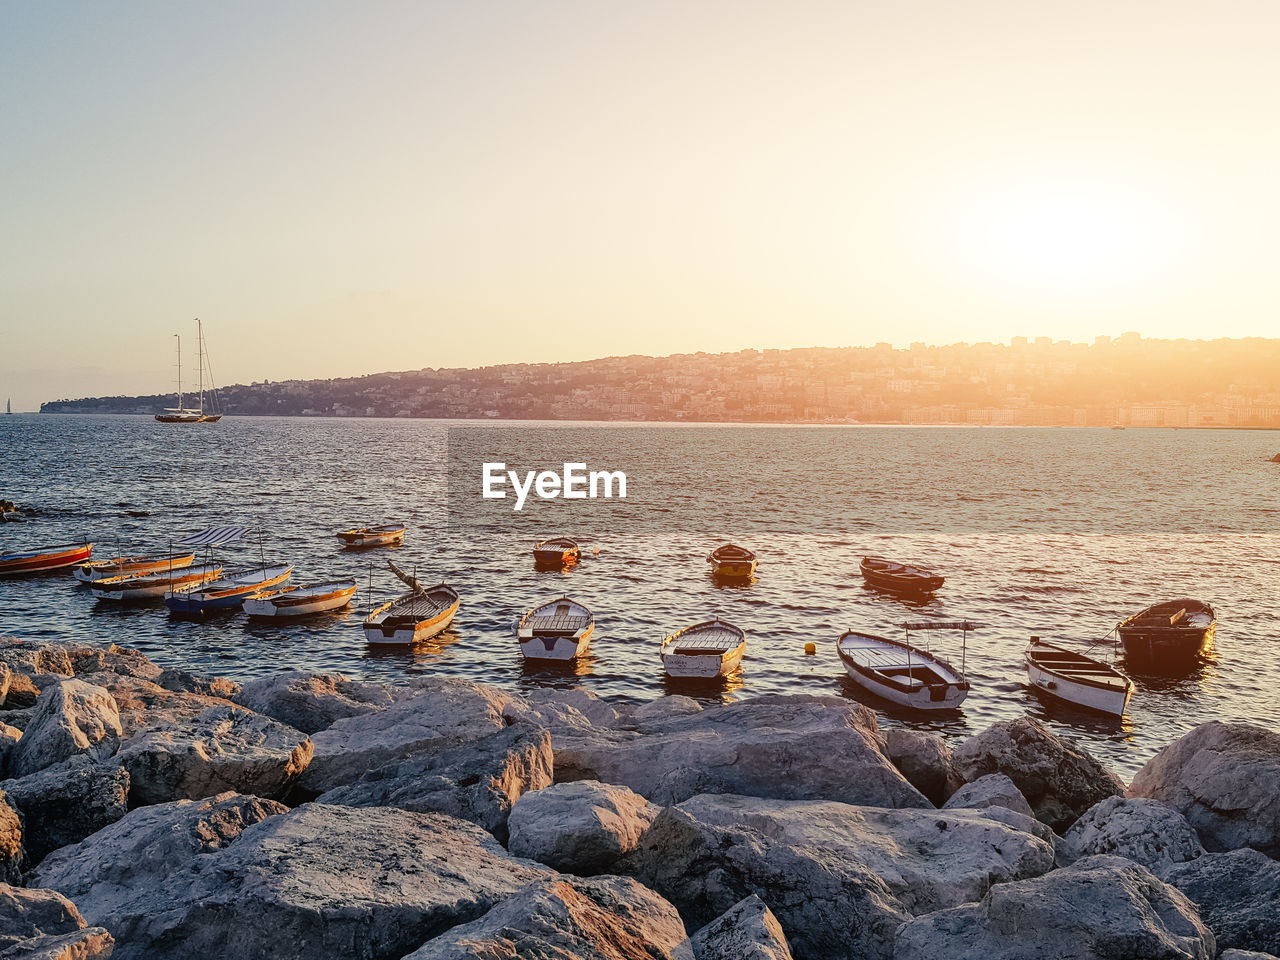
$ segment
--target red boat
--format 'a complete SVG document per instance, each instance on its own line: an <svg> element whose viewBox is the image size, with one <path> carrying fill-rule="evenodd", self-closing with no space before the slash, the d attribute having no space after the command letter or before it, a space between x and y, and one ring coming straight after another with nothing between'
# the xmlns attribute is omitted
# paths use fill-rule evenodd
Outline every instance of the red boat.
<svg viewBox="0 0 1280 960"><path fill-rule="evenodd" d="M86 542L38 548L34 550L0 554L0 576L36 573L75 565L89 560L92 554L93 544Z"/></svg>

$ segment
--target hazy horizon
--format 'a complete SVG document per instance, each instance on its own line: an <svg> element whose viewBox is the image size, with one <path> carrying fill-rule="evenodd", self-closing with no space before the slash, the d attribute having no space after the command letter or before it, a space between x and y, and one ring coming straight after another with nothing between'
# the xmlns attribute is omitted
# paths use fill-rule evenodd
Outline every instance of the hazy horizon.
<svg viewBox="0 0 1280 960"><path fill-rule="evenodd" d="M892 5L657 2L628 8L584 2L348 5L294 2L266 5L10 6L0 11L0 114L7 140L0 158L0 307L4 336L0 391L24 411L56 397L162 393L173 390L173 332L194 345L194 316L204 319L217 382L331 378L394 370L812 346L1007 341L1018 334L1084 342L1134 329L1153 339L1267 336L1280 305L1270 266L1273 223L1280 218L1280 137L1270 119L1280 66L1271 49L1280 11L1265 2L1088 2L1063 9L998 0L956 5L931 0Z"/></svg>

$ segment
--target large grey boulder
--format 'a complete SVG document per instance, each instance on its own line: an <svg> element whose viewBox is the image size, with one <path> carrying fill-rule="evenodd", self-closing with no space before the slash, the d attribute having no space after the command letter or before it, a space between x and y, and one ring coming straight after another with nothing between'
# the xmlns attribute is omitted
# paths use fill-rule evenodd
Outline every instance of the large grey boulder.
<svg viewBox="0 0 1280 960"><path fill-rule="evenodd" d="M906 728L896 727L885 732L886 754L907 780L935 805L941 807L955 791L963 785L964 781L955 765L951 749L940 737Z"/></svg>
<svg viewBox="0 0 1280 960"><path fill-rule="evenodd" d="M388 684L369 681L351 680L339 674L325 675L312 675L300 672L293 672L246 683L234 699L243 706L310 734L326 729L338 720L370 713L387 708L395 701L395 693Z"/></svg>
<svg viewBox="0 0 1280 960"><path fill-rule="evenodd" d="M21 729L0 721L0 774L8 769L10 756L20 740L23 734Z"/></svg>
<svg viewBox="0 0 1280 960"><path fill-rule="evenodd" d="M942 809L983 809L991 807L1003 807L1029 817L1034 817L1034 812L1024 796L1011 779L1000 772L983 776L961 787L942 805Z"/></svg>
<svg viewBox="0 0 1280 960"><path fill-rule="evenodd" d="M403 960L504 960L522 958L542 958L562 960L671 960L685 939L685 929L677 910L659 895L628 878L613 876L587 879L573 878L543 881L526 886L476 920L455 927L427 942Z"/></svg>
<svg viewBox="0 0 1280 960"><path fill-rule="evenodd" d="M43 690L37 702L35 713L9 757L9 772L16 777L25 776L80 754L99 760L112 755L118 747L122 731L117 705L108 690L75 679L68 679L50 685Z"/></svg>
<svg viewBox="0 0 1280 960"><path fill-rule="evenodd" d="M4 792L0 790L0 882L9 883L17 883L21 880L24 861L24 840L22 824L18 813Z"/></svg>
<svg viewBox="0 0 1280 960"><path fill-rule="evenodd" d="M416 753L450 747L486 736L506 726L502 710L516 699L512 695L489 686L456 679L432 678L418 681L386 709L342 719L313 735L314 755L298 786L313 796L360 779L366 771L380 768Z"/></svg>
<svg viewBox="0 0 1280 960"><path fill-rule="evenodd" d="M661 810L626 787L602 784L595 781L577 781L552 786L526 793L515 803L510 816L508 849L514 855L531 859L570 873L585 875L604 872L620 857L636 849L643 834Z"/></svg>
<svg viewBox="0 0 1280 960"><path fill-rule="evenodd" d="M1280 863L1255 850L1245 848L1228 853L1209 853L1195 860L1168 866L1161 873L1162 879L1176 887L1198 906L1203 919L1215 932L1220 946L1280 954L1280 868Z"/></svg>
<svg viewBox="0 0 1280 960"><path fill-rule="evenodd" d="M898 935L893 960L1123 960L1213 960L1217 952L1214 936L1201 921L1194 905L1175 889L1163 883L1144 868L1120 857L1091 857L1041 877L993 886L981 902L928 914L904 924Z"/></svg>
<svg viewBox="0 0 1280 960"><path fill-rule="evenodd" d="M273 800L228 793L196 801L182 800L138 808L79 843L55 851L31 873L32 882L60 891L80 903L98 923L118 917L136 904L145 911L144 901L149 891L156 896L157 913L165 901L160 895L170 878L197 869L200 860L233 844L248 827L287 812L287 808Z"/></svg>
<svg viewBox="0 0 1280 960"><path fill-rule="evenodd" d="M792 960L792 955L780 923L765 903L753 894L736 904L728 911L693 934L689 943L696 960Z"/></svg>
<svg viewBox="0 0 1280 960"><path fill-rule="evenodd" d="M507 708L507 717L512 718L523 714L524 719L552 730L562 726L591 726L601 728L616 727L620 721L619 711L614 705L602 699L595 694L580 688L561 689L542 687L536 687L522 692L522 697Z"/></svg>
<svg viewBox="0 0 1280 960"><path fill-rule="evenodd" d="M1111 797L1090 808L1064 835L1058 846L1058 862L1064 865L1091 855L1113 855L1125 857L1144 866L1158 874L1166 866L1195 859L1205 852L1195 831L1181 814L1156 801L1144 798L1131 799Z"/></svg>
<svg viewBox="0 0 1280 960"><path fill-rule="evenodd" d="M78 756L23 778L0 783L8 801L22 817L28 868L38 863L52 850L77 842L124 816L127 811L129 776L127 771L109 761L96 763L83 756Z"/></svg>
<svg viewBox="0 0 1280 960"><path fill-rule="evenodd" d="M1052 844L985 816L983 812L857 807L836 802L779 800L723 795L702 795L664 809L643 837L637 851L619 863L617 869L637 877L676 904L689 925L705 925L752 893L768 901L796 954L806 957L888 960L897 927L912 916L981 898L991 885L1037 875L1053 867Z"/></svg>
<svg viewBox="0 0 1280 960"><path fill-rule="evenodd" d="M98 858L101 834L52 855L37 872L41 882L74 897L86 918L107 928L117 938L116 960L157 960L174 957L216 957L220 960L311 960L326 956L396 960L451 927L474 920L530 882L550 875L529 862L512 860L489 834L477 826L445 815L415 813L389 808L357 808L310 803L244 828L229 844L202 855L139 857L127 883L119 881L120 855ZM128 817L102 834L129 823Z"/></svg>
<svg viewBox="0 0 1280 960"><path fill-rule="evenodd" d="M104 673L112 673L155 681L163 674L164 670L136 649L110 644L102 647L93 647L86 650L77 648L69 651L71 672L76 676Z"/></svg>
<svg viewBox="0 0 1280 960"><path fill-rule="evenodd" d="M1202 725L1160 751L1134 778L1128 795L1156 799L1181 813L1197 831L1207 850L1218 852L1249 846L1280 859L1280 734L1253 724L1215 721Z"/></svg>
<svg viewBox="0 0 1280 960"><path fill-rule="evenodd" d="M311 760L312 743L302 732L238 706L214 706L191 719L153 727L128 739L117 757L130 775L130 801L135 804L153 804L178 799L197 799L228 791L278 798L284 796Z"/></svg>
<svg viewBox="0 0 1280 960"><path fill-rule="evenodd" d="M226 678L205 676L178 669L166 669L155 679L155 683L167 691L178 693L190 693L208 697L233 700L239 695L242 689L241 684Z"/></svg>
<svg viewBox="0 0 1280 960"><path fill-rule="evenodd" d="M193 719L211 708L231 706L231 702L221 697L169 689L152 680L111 672L84 675L80 679L97 684L110 692L117 705L124 738L129 739L150 729L168 727Z"/></svg>
<svg viewBox="0 0 1280 960"><path fill-rule="evenodd" d="M1088 753L1056 735L1029 716L998 723L958 745L953 755L957 767L967 782L994 773L1002 773L1012 781L1030 804L1037 818L1062 834L1088 808L1108 797L1124 795L1124 783Z"/></svg>
<svg viewBox="0 0 1280 960"><path fill-rule="evenodd" d="M785 799L828 799L894 808L932 806L887 759L872 710L837 697L770 694L692 713L678 713L644 724L644 732L596 729L588 733L558 732L551 734L558 782L590 780L624 785L659 804L676 803L700 793L729 793Z"/></svg>
<svg viewBox="0 0 1280 960"><path fill-rule="evenodd" d="M106 960L113 955L114 940L105 929L98 927L88 927L68 933L41 936L19 942L0 953L0 960Z"/></svg>
<svg viewBox="0 0 1280 960"><path fill-rule="evenodd" d="M439 752L425 751L364 774L358 781L329 790L318 798L320 802L351 806L392 806L411 811L444 813L479 824L505 844L508 836L508 818L514 806L527 791L539 791L552 783L553 761L550 736L545 730L520 724Z"/></svg>

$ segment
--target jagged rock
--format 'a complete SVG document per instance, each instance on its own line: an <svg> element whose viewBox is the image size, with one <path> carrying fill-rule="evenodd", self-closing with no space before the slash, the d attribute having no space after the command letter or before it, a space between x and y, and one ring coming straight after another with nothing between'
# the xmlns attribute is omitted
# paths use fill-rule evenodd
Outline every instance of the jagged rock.
<svg viewBox="0 0 1280 960"><path fill-rule="evenodd" d="M688 924L706 924L751 893L767 898L796 954L806 957L889 960L897 926L914 915L979 899L992 884L1036 875L1053 867L1052 845L987 817L980 811L895 810L820 801L789 801L722 795L701 795L664 810L641 839L639 849L618 864L617 870L637 877L677 905Z"/></svg>
<svg viewBox="0 0 1280 960"><path fill-rule="evenodd" d="M690 945L696 960L793 960L782 928L777 919L765 903L753 894L736 904L727 912L696 932L690 939Z"/></svg>
<svg viewBox="0 0 1280 960"><path fill-rule="evenodd" d="M904 728L892 728L885 733L886 754L907 780L935 805L941 807L952 794L963 785L964 781L954 763L951 750L940 737Z"/></svg>
<svg viewBox="0 0 1280 960"><path fill-rule="evenodd" d="M1280 863L1255 850L1246 848L1227 853L1208 853L1195 860L1171 865L1161 870L1161 878L1176 887L1199 906L1201 917L1214 930L1220 946L1280 954Z"/></svg>
<svg viewBox="0 0 1280 960"><path fill-rule="evenodd" d="M888 807L925 807L932 806L885 757L873 711L838 697L766 695L658 722L645 722L645 734L623 730L594 730L589 732L553 731L557 781L590 780L625 785L660 805L675 803L700 793L731 793L787 799L828 799Z"/></svg>
<svg viewBox="0 0 1280 960"><path fill-rule="evenodd" d="M1107 797L1124 795L1124 783L1086 752L1057 736L1030 717L1000 722L963 742L953 753L955 762L966 782L994 773L1002 773L1010 778L1030 804L1037 818L1062 833L1086 810Z"/></svg>
<svg viewBox="0 0 1280 960"><path fill-rule="evenodd" d="M198 867L198 862L235 842L247 827L287 812L287 808L275 801L228 792L199 801L183 800L138 808L81 842L53 852L30 874L33 882L61 891L81 903L97 923L118 915L132 903L142 904L150 887L157 896L170 877Z"/></svg>
<svg viewBox="0 0 1280 960"><path fill-rule="evenodd" d="M29 641L12 637L0 637L0 663L4 663L14 675L57 674L65 678L73 677L72 657L92 653L94 648L84 644L53 643L40 641Z"/></svg>
<svg viewBox="0 0 1280 960"><path fill-rule="evenodd" d="M411 811L444 813L476 823L492 833L501 843L508 839L508 814L526 791L539 791L552 784L553 762L550 737L545 730L518 725L440 752L427 751L367 773L360 780L321 794L320 802L353 806L392 806Z"/></svg>
<svg viewBox="0 0 1280 960"><path fill-rule="evenodd" d="M163 670L138 650L111 644L106 647L72 651L69 655L71 671L75 676L103 673L115 673L150 680L154 680L161 676Z"/></svg>
<svg viewBox="0 0 1280 960"><path fill-rule="evenodd" d="M91 927L64 934L42 936L17 943L0 953L0 960L105 960L112 956L114 941L108 931L100 927Z"/></svg>
<svg viewBox="0 0 1280 960"><path fill-rule="evenodd" d="M669 960L685 940L685 928L676 909L657 894L628 878L612 876L587 879L578 878L532 883L488 911L482 918L455 927L431 940L403 960L457 960L464 957L479 960L515 960L521 958L561 958L565 960Z"/></svg>
<svg viewBox="0 0 1280 960"><path fill-rule="evenodd" d="M1128 795L1156 799L1180 812L1198 832L1202 843L1210 851L1220 852L1248 846L1260 850L1273 858L1280 857L1280 734L1253 724L1216 721L1201 725L1160 751L1134 778Z"/></svg>
<svg viewBox="0 0 1280 960"><path fill-rule="evenodd" d="M88 675L81 678L97 683L110 691L118 707L124 737L129 740L140 733L153 728L164 728L193 719L211 708L233 706L231 702L220 697L170 690L154 682L140 678L108 672Z"/></svg>
<svg viewBox="0 0 1280 960"><path fill-rule="evenodd" d="M523 701L533 710L539 712L539 722L546 726L552 726L541 719L541 712L562 707L571 708L591 725L598 727L612 727L618 723L619 715L615 707L593 693L579 688L561 689L539 687L523 692Z"/></svg>
<svg viewBox="0 0 1280 960"><path fill-rule="evenodd" d="M1020 831L1032 834L1045 841L1048 845L1056 847L1060 840L1049 826L1037 820L1032 816L1023 814L1002 806L990 806L973 811L989 819L995 820Z"/></svg>
<svg viewBox="0 0 1280 960"><path fill-rule="evenodd" d="M1205 852L1194 829L1180 814L1159 802L1144 798L1131 799L1111 797L1092 807L1066 832L1058 846L1058 861L1064 865L1086 856L1109 854L1128 858L1157 873L1165 866L1195 859Z"/></svg>
<svg viewBox="0 0 1280 960"><path fill-rule="evenodd" d="M13 672L7 663L0 661L0 705L7 699L9 689L13 676ZM0 638L0 642L3 642L3 638Z"/></svg>
<svg viewBox="0 0 1280 960"><path fill-rule="evenodd" d="M1219 960L1280 960L1280 959L1271 954L1259 952L1233 949L1229 949L1222 952L1219 957Z"/></svg>
<svg viewBox="0 0 1280 960"><path fill-rule="evenodd" d="M980 777L961 787L943 804L943 809L965 808L970 809L983 809L995 806L1004 807L1028 817L1035 817L1031 806L1012 780L1003 774L997 773Z"/></svg>
<svg viewBox="0 0 1280 960"><path fill-rule="evenodd" d="M981 902L932 913L903 924L896 942L893 960L1097 960L1101 958L1156 960L1212 960L1216 953L1215 937L1201 921L1194 905L1175 889L1162 883L1144 868L1121 857L1084 858L1071 866L1034 879L994 885Z"/></svg>
<svg viewBox="0 0 1280 960"><path fill-rule="evenodd" d="M13 886L7 883L0 883L0 948L6 949L20 942L43 936L70 933L86 928L87 924L73 903L60 893L51 889L38 889Z"/></svg>
<svg viewBox="0 0 1280 960"><path fill-rule="evenodd" d="M79 756L21 779L4 781L0 786L23 819L25 847L29 866L39 863L50 851L81 840L100 829L119 820L127 811L129 776L126 770L110 762L96 763L83 756Z"/></svg>
<svg viewBox="0 0 1280 960"><path fill-rule="evenodd" d="M9 767L15 777L25 776L79 754L98 759L112 755L118 746L122 730L116 703L107 690L76 679L68 679L51 685L41 694L33 717L11 754Z"/></svg>
<svg viewBox="0 0 1280 960"><path fill-rule="evenodd" d="M3 708L8 712L33 708L39 696L40 688L34 683L30 674L16 672L12 672L9 676Z"/></svg>
<svg viewBox="0 0 1280 960"><path fill-rule="evenodd" d="M0 774L7 769L10 755L21 739L23 730L0 721Z"/></svg>
<svg viewBox="0 0 1280 960"><path fill-rule="evenodd" d="M635 707L630 718L633 724L642 731L654 725L670 719L701 713L704 709L698 701L684 695L669 695L648 701Z"/></svg>
<svg viewBox="0 0 1280 960"><path fill-rule="evenodd" d="M6 794L0 789L0 883L17 883L21 881L24 856L24 841L22 823L18 813Z"/></svg>
<svg viewBox="0 0 1280 960"><path fill-rule="evenodd" d="M177 669L166 669L154 680L159 686L171 692L197 694L202 696L233 700L241 693L242 688L240 684L226 678L201 676Z"/></svg>
<svg viewBox="0 0 1280 960"><path fill-rule="evenodd" d="M656 817L660 809L626 787L607 785L592 781L578 781L546 787L523 795L514 805L509 822L510 836L507 846L513 855L529 858L567 872L587 875L606 871L618 858L636 849L640 838Z"/></svg>
<svg viewBox="0 0 1280 960"><path fill-rule="evenodd" d="M215 957L219 960L315 960L316 956L396 960L452 926L474 920L530 882L551 876L531 863L509 859L494 839L479 827L444 815L414 813L391 808L357 808L310 803L250 826L222 848L198 856L133 856L127 884L120 881L123 848L112 859L94 856L102 834L51 856L37 872L41 881L73 897L88 920L105 927L117 938L115 960L157 960L162 957ZM124 827L141 809L102 833Z"/></svg>
<svg viewBox="0 0 1280 960"><path fill-rule="evenodd" d="M366 681L353 681L341 675L312 675L296 672L250 682L243 687L236 701L257 712L276 719L308 734L316 733L347 717L358 716L384 709L394 702L395 696L389 684Z"/></svg>
<svg viewBox="0 0 1280 960"><path fill-rule="evenodd" d="M276 798L284 796L311 760L312 742L301 732L235 705L212 707L192 719L147 730L126 741L117 758L130 774L130 801L134 804L158 803L176 799L199 799L229 790Z"/></svg>
<svg viewBox="0 0 1280 960"><path fill-rule="evenodd" d="M421 680L386 709L338 720L333 725L313 735L315 754L299 785L301 789L315 795L359 779L367 770L380 768L423 750L448 747L483 737L504 727L503 709L515 699L512 695L486 685L456 679L430 678Z"/></svg>

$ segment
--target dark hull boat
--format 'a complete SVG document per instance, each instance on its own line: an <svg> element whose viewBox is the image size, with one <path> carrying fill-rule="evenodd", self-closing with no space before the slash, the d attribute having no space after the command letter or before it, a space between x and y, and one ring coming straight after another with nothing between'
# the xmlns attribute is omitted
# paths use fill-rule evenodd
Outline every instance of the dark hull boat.
<svg viewBox="0 0 1280 960"><path fill-rule="evenodd" d="M714 576L729 579L748 578L756 571L757 561L754 553L747 549L733 544L726 544L713 551L707 558Z"/></svg>
<svg viewBox="0 0 1280 960"><path fill-rule="evenodd" d="M945 579L920 566L895 562L877 557L863 557L860 566L861 572L867 583L876 588L895 593L909 595L919 595L935 592L943 585Z"/></svg>
<svg viewBox="0 0 1280 960"><path fill-rule="evenodd" d="M1157 669L1192 664L1212 643L1217 621L1215 612L1209 604L1193 599L1178 599L1154 605L1130 617L1118 625L1117 631L1124 648L1126 663Z"/></svg>
<svg viewBox="0 0 1280 960"><path fill-rule="evenodd" d="M565 537L543 540L534 546L533 551L536 566L540 568L552 568L565 566L577 563L580 558L580 546L575 540Z"/></svg>

